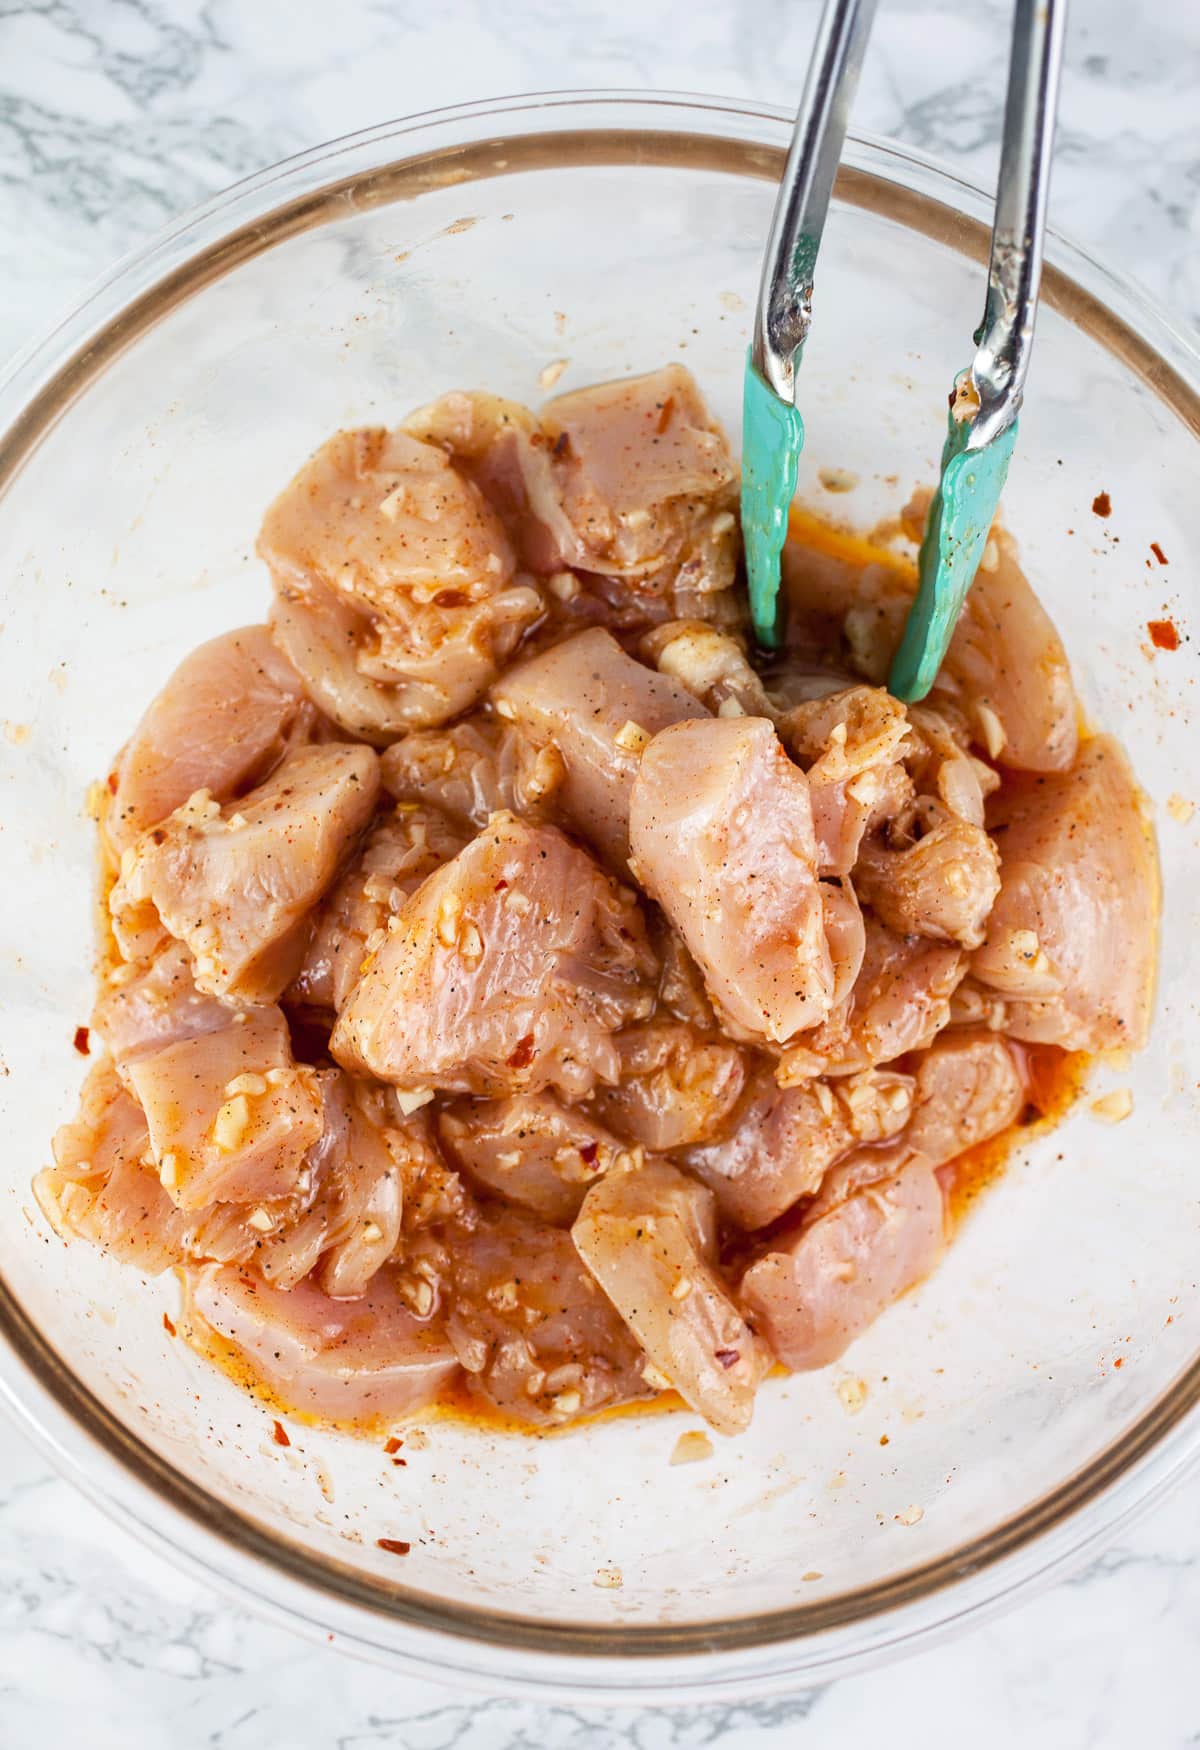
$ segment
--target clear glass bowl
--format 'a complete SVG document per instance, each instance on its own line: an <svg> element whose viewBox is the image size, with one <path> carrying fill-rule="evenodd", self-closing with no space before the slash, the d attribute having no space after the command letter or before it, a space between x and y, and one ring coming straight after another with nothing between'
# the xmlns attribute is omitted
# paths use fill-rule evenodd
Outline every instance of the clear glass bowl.
<svg viewBox="0 0 1200 1750"><path fill-rule="evenodd" d="M681 358L735 433L751 297L788 125L779 113L692 99L557 96L440 113L328 146L239 186L124 263L53 336L17 365L0 396L0 554L5 595L0 636L0 891L0 1117L5 1137L0 1369L5 1399L58 1465L108 1510L262 1608L414 1671L577 1695L744 1695L826 1677L979 1616L1095 1543L1184 1469L1200 1438L1196 1265L1200 951L1197 828L1160 809L1166 951L1151 1049L1103 1082L1133 1088L1133 1116L1107 1128L1083 1109L1020 1156L968 1220L938 1275L883 1318L837 1370L768 1384L750 1434L681 1469L668 1458L690 1415L623 1416L560 1438L523 1440L434 1419L399 1470L374 1445L294 1426L291 1449L273 1444L268 1414L164 1331L173 1281L145 1282L81 1245L65 1250L32 1211L28 1185L82 1077L71 1036L89 1010L93 847L83 796L175 661L205 636L264 614L268 583L251 550L262 508L310 450L339 424L390 420L447 387L479 385L536 402L543 367L567 358L563 388ZM1197 355L1142 298L1058 239L1051 243L1031 391L1005 505L1033 578L1065 636L1090 717L1120 734L1156 802L1196 790L1192 558L1200 549ZM989 201L914 155L859 140L850 145L822 257L815 329L803 369L803 496L866 526L934 474L948 389L981 308ZM1146 620L1173 618L1185 640L1173 654L1149 645ZM849 497L823 495L816 471L832 464L860 478ZM849 1417L835 1387L848 1372L868 1385L866 1408ZM405 1560L376 1547L378 1536L412 1541Z"/></svg>

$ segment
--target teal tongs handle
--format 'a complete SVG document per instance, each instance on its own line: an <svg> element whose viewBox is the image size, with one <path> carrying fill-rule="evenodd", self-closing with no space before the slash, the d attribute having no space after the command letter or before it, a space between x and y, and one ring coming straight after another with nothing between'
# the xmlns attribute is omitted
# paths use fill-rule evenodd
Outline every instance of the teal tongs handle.
<svg viewBox="0 0 1200 1750"><path fill-rule="evenodd" d="M907 702L924 698L934 683L982 557L1013 452L1033 336L1041 269L1056 107L1067 0L1016 0L1003 136L984 319L975 336L977 348L972 365L955 380L938 488L932 500L919 560L919 588L888 678L891 692Z"/></svg>
<svg viewBox="0 0 1200 1750"><path fill-rule="evenodd" d="M758 641L770 650L779 643L778 605L781 554L805 430L795 403L796 372L810 326L815 265L876 0L826 0L775 208L765 255L745 380L743 435L742 520L752 618Z"/></svg>

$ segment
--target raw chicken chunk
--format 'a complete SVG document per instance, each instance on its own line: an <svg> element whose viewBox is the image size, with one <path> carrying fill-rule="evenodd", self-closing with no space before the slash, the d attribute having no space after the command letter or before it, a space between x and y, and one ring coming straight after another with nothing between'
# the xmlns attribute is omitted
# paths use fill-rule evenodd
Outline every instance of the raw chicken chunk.
<svg viewBox="0 0 1200 1750"><path fill-rule="evenodd" d="M570 821L623 871L629 852L629 801L642 753L650 739L669 724L704 715L703 707L683 686L628 656L608 631L595 629L580 633L509 672L492 692L497 711L512 721L537 744L553 743L567 768L558 799Z"/></svg>
<svg viewBox="0 0 1200 1750"><path fill-rule="evenodd" d="M149 1165L149 1137L143 1113L121 1084L110 1061L101 1061L88 1073L77 1117L56 1132L53 1142L54 1166L42 1170L33 1181L38 1205L60 1238L81 1237L152 1276L177 1262L184 1240L185 1219L177 1212Z"/></svg>
<svg viewBox="0 0 1200 1750"><path fill-rule="evenodd" d="M330 1047L346 1068L410 1088L426 1086L490 1096L555 1086L569 1099L588 1093L596 1081L615 1081L619 1069L611 1031L648 1014L653 1002L650 983L656 972L636 899L554 828L529 825L500 812L458 856L426 880L401 910L376 955L368 962L339 1019Z"/></svg>
<svg viewBox="0 0 1200 1750"><path fill-rule="evenodd" d="M441 723L475 703L543 606L537 590L514 581L514 556L502 525L477 488L459 474L441 449L404 433L373 429L340 433L317 452L268 511L257 548L271 570L281 604L274 628L283 647L329 715L356 733L387 737L398 728ZM336 670L329 661L340 641L342 648Z"/></svg>
<svg viewBox="0 0 1200 1750"><path fill-rule="evenodd" d="M924 797L908 815L903 826L862 844L853 874L857 893L886 925L900 934L921 936L976 949L983 942L988 918L1000 888L997 848L982 827L950 813L942 803Z"/></svg>
<svg viewBox="0 0 1200 1750"><path fill-rule="evenodd" d="M646 1352L655 1374L670 1385L719 1432L730 1434L743 1430L750 1422L756 1388L770 1366L770 1357L736 1307L714 1267L716 1244L713 1194L665 1162L652 1162L639 1169L611 1173L590 1189L571 1233L580 1256Z"/></svg>
<svg viewBox="0 0 1200 1750"><path fill-rule="evenodd" d="M773 1237L759 1259L744 1273L740 1299L778 1359L792 1371L822 1367L834 1362L892 1301L932 1270L945 1243L942 1191L930 1163L916 1156L891 1177L869 1185L814 1219L803 1217L786 1233Z"/></svg>
<svg viewBox="0 0 1200 1750"><path fill-rule="evenodd" d="M613 1405L651 1394L640 1349L581 1263L567 1232L539 1224L513 1210L482 1211L475 1221L454 1234L451 1253L452 1291L447 1328L473 1392L520 1423L561 1424Z"/></svg>
<svg viewBox="0 0 1200 1750"><path fill-rule="evenodd" d="M1010 784L996 797L989 823L1001 851L1001 891L989 918L987 940L971 959L973 976L1005 997L1005 1030L1014 1038L1094 1051L1117 1047L1140 1048L1148 1036L1156 957L1159 884L1154 840L1129 768L1118 745L1106 736L1087 741L1072 772Z"/></svg>
<svg viewBox="0 0 1200 1750"><path fill-rule="evenodd" d="M617 1087L598 1089L593 1099L597 1110L620 1135L653 1152L666 1152L707 1140L723 1128L746 1083L743 1053L719 1037L709 1037L680 1022L657 1021L645 1026L628 1029L614 1038L622 1077Z"/></svg>
<svg viewBox="0 0 1200 1750"><path fill-rule="evenodd" d="M916 1069L916 1101L906 1140L935 1167L1016 1123L1026 1099L1026 1074L1019 1049L994 1032L956 1031L942 1035L920 1059Z"/></svg>
<svg viewBox="0 0 1200 1750"><path fill-rule="evenodd" d="M438 1132L449 1155L482 1189L553 1224L568 1225L577 1214L587 1187L621 1157L626 1147L619 1137L580 1106L565 1106L551 1095L541 1093L494 1101L461 1101L448 1106L439 1117Z"/></svg>
<svg viewBox="0 0 1200 1750"><path fill-rule="evenodd" d="M565 776L565 765L554 743L539 746L502 718L476 716L445 729L409 732L387 749L380 760L384 785L398 800L431 804L480 829L492 813L505 808L528 819L547 816Z"/></svg>
<svg viewBox="0 0 1200 1750"><path fill-rule="evenodd" d="M781 718L778 727L784 743L806 769L821 875L847 876L853 870L864 834L888 788L906 740L908 725L905 707L880 688L855 686L794 704Z"/></svg>
<svg viewBox="0 0 1200 1750"><path fill-rule="evenodd" d="M92 1017L91 1027L104 1039L120 1071L128 1063L152 1051L229 1026L235 1013L227 1003L196 988L190 954L182 943L170 940L154 960L146 964L122 967L119 982L110 983L99 998Z"/></svg>
<svg viewBox="0 0 1200 1750"><path fill-rule="evenodd" d="M110 784L113 796L104 819L107 836L120 851L143 831L165 819L202 787L223 803L263 777L281 757L290 739L302 737L317 715L306 701L299 677L273 642L265 627L252 626L221 635L196 649L183 661L149 707L118 758Z"/></svg>
<svg viewBox="0 0 1200 1750"><path fill-rule="evenodd" d="M913 1078L890 1070L871 1070L831 1082L815 1080L796 1087L780 1088L769 1073L761 1073L748 1090L730 1131L723 1139L690 1150L682 1157L690 1170L712 1188L723 1216L741 1229L752 1230L766 1226L786 1213L800 1198L814 1195L829 1167L853 1148L891 1138L903 1129L913 1110Z"/></svg>
<svg viewBox="0 0 1200 1750"><path fill-rule="evenodd" d="M389 921L426 877L459 853L464 837L438 808L401 803L393 812L382 817L372 829L359 859L342 877L321 907L303 962L287 993L291 1001L311 1008L340 1012L368 954L378 947Z"/></svg>
<svg viewBox="0 0 1200 1750"><path fill-rule="evenodd" d="M834 968L827 937L808 789L804 774L787 758L771 724L766 719L741 717L679 723L659 733L645 751L630 799L630 838L635 874L679 930L704 973L710 998L734 1036L750 1041L782 1042L822 1021L834 1001Z"/></svg>
<svg viewBox="0 0 1200 1750"><path fill-rule="evenodd" d="M357 1424L397 1419L429 1403L459 1370L456 1357L442 1330L413 1316L385 1275L376 1276L364 1296L354 1300L333 1300L308 1280L285 1292L253 1275L233 1269L211 1266L184 1272L187 1317L200 1321L201 1339L206 1328L242 1353L255 1376L284 1407L332 1421Z"/></svg>
<svg viewBox="0 0 1200 1750"><path fill-rule="evenodd" d="M162 1184L177 1207L193 1211L215 1201L254 1202L289 1195L297 1186L304 1154L322 1133L322 1095L313 1070L294 1064L286 1024L278 1008L252 1009L224 1028L144 1054L126 1066L129 1083L146 1116L154 1162Z"/></svg>
<svg viewBox="0 0 1200 1750"><path fill-rule="evenodd" d="M907 1052L926 1048L950 1020L950 999L967 971L968 960L960 949L920 938L899 936L870 914L865 915L865 952L851 994L821 1027L806 1035L782 1056L780 1082L802 1081L816 1074L848 1074L891 1061Z"/></svg>
<svg viewBox="0 0 1200 1750"><path fill-rule="evenodd" d="M679 618L689 612L689 597L702 609L703 599L730 589L737 561L737 474L724 434L710 416L690 372L674 364L662 370L565 394L547 403L540 416L550 458L548 482L541 470L528 482L532 507L556 541L561 565L631 580L643 592L658 595L671 591Z"/></svg>
<svg viewBox="0 0 1200 1750"><path fill-rule="evenodd" d="M334 880L341 860L371 815L379 783L377 756L367 747L334 743L294 751L264 784L224 810L203 790L123 854L121 877L110 898L115 934L124 947L137 947L149 913L193 951L197 987L213 994L251 1001L270 1001L280 994L297 971L307 946L309 910Z"/></svg>

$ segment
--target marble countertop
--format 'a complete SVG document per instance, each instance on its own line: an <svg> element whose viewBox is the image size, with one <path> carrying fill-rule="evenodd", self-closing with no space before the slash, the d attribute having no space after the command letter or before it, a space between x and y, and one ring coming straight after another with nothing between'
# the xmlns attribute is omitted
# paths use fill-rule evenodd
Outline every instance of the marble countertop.
<svg viewBox="0 0 1200 1750"><path fill-rule="evenodd" d="M1172 1498L1077 1576L987 1627L901 1664L783 1700L713 1708L596 1710L474 1698L372 1669L248 1617L104 1520L6 1426L0 1426L0 1745L75 1744L86 1750L297 1750L394 1746L409 1750L671 1750L718 1744L724 1750L886 1743L890 1750L956 1750L966 1736L977 1750L1125 1750L1135 1742L1159 1750L1200 1743L1200 1527L1195 1488ZM117 256L177 212L255 168L330 137L418 109L514 91L586 86L671 87L794 102L818 11L814 0L692 0L685 33L669 0L486 3L482 0L337 0L0 0L0 355L23 345ZM1054 222L1148 285L1182 322L1200 323L1200 8L1142 9L1135 24L1126 0L1085 0L1071 25L1052 206ZM884 0L860 91L855 121L944 157L983 182L995 175L1008 5L998 0Z"/></svg>

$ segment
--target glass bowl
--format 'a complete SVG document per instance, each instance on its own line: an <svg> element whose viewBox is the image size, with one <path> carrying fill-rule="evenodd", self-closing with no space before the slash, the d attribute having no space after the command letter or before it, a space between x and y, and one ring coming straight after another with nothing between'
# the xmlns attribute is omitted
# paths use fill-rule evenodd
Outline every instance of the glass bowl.
<svg viewBox="0 0 1200 1750"><path fill-rule="evenodd" d="M292 1446L274 1444L270 1414L168 1334L173 1279L146 1282L80 1244L66 1250L33 1211L28 1185L82 1078L71 1036L89 1011L94 846L84 795L176 660L206 636L264 615L269 589L251 550L262 509L308 453L340 424L391 420L450 386L479 386L535 402L545 366L566 359L561 388L683 360L735 434L751 299L789 123L779 112L693 99L563 95L476 106L390 126L323 148L239 185L120 266L77 313L17 365L0 394L0 713L0 1034L4 1209L0 1365L4 1398L54 1461L108 1510L205 1575L290 1622L419 1673L578 1696L740 1696L822 1679L977 1617L1081 1554L1183 1471L1200 1439L1196 1270L1200 948L1196 824L1181 819L1196 788L1192 556L1200 550L1200 362L1148 302L1061 240L1051 240L1031 392L1005 505L1032 578L1064 635L1089 717L1122 738L1159 809L1166 947L1151 1048L1096 1083L1133 1089L1133 1116L1106 1128L1082 1104L1057 1131L1029 1145L970 1216L934 1279L892 1309L833 1371L769 1382L748 1435L683 1468L669 1458L691 1415L620 1416L557 1438L522 1438L431 1417L397 1469L374 1443L291 1425ZM849 147L822 256L815 333L803 366L803 499L867 527L934 475L948 389L981 308L989 200L913 154L859 139ZM851 469L859 485L834 500L819 485L819 468ZM1178 651L1155 650L1145 626L1167 617L1181 630ZM847 1414L846 1377L866 1382L866 1406ZM406 1559L378 1547L379 1536L412 1542Z"/></svg>

